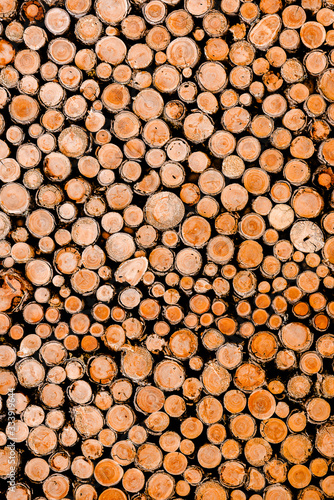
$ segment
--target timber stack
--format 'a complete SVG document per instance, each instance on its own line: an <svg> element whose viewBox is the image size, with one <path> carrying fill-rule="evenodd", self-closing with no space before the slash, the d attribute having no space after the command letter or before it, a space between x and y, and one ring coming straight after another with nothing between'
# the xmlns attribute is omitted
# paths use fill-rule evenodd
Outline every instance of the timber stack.
<svg viewBox="0 0 334 500"><path fill-rule="evenodd" d="M6 500L322 500L334 497L334 332L334 0L30 0L0 0L0 495Z"/></svg>

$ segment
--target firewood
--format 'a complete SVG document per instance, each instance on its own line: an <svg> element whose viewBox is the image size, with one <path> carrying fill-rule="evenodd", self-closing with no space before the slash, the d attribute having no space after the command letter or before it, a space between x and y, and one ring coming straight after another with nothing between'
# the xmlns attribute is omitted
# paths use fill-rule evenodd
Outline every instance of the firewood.
<svg viewBox="0 0 334 500"><path fill-rule="evenodd" d="M334 89L334 18L332 2L302 0L299 5L276 0L253 2L184 0L106 0L24 1L0 1L0 263L0 394L0 489L7 500L37 498L111 500L168 500L173 497L226 500L318 499L333 496L333 476L330 471L334 439L332 419L334 337L331 332L334 310L331 292L334 287L333 158ZM14 489L8 485L15 472Z"/></svg>

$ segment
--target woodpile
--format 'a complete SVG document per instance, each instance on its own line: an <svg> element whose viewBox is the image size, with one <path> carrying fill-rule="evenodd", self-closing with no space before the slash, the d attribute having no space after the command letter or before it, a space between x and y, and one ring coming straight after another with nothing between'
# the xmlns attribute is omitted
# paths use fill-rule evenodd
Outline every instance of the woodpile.
<svg viewBox="0 0 334 500"><path fill-rule="evenodd" d="M321 500L334 497L334 377L333 373L334 343L334 137L334 0L252 0L0 0L0 496L6 500L228 500Z"/></svg>

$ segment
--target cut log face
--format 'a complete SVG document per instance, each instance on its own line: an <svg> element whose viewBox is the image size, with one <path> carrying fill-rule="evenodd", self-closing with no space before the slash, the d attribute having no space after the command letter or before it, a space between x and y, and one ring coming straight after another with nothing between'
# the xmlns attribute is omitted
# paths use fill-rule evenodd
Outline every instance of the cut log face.
<svg viewBox="0 0 334 500"><path fill-rule="evenodd" d="M334 137L334 0L217 0L0 0L0 491L4 500L277 500L322 500L334 497L334 379L333 370L334 348Z"/></svg>

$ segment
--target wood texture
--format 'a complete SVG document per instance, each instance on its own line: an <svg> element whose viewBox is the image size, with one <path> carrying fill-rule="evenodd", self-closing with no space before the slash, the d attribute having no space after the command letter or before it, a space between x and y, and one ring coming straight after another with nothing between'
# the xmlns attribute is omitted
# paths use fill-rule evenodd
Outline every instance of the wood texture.
<svg viewBox="0 0 334 500"><path fill-rule="evenodd" d="M0 0L0 497L6 500L278 500L322 500L334 497L333 357L334 283L334 54L334 1L248 0Z"/></svg>

